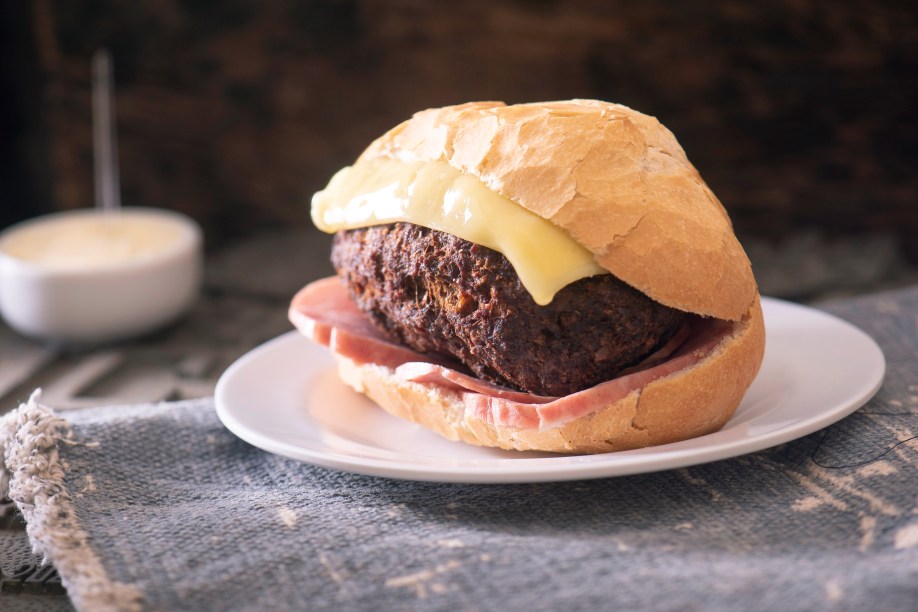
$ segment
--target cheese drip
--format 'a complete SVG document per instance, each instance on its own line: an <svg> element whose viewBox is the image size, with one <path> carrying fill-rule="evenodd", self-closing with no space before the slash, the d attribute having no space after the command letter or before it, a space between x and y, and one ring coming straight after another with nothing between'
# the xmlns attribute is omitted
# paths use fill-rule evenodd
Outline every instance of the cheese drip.
<svg viewBox="0 0 918 612"><path fill-rule="evenodd" d="M569 236L565 231L492 190L475 177L463 173L444 162L406 162L390 159L359 160L335 174L326 188L312 196L311 217L320 230L328 233L396 222L407 222L451 234L502 253L514 268L521 282L537 304L546 306L564 286L583 278L608 272L595 262L592 254Z"/></svg>

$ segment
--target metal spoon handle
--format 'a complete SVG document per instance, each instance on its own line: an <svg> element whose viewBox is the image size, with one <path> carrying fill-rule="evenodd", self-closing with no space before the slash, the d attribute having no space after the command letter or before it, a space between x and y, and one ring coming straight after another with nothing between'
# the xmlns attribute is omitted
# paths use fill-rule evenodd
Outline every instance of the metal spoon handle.
<svg viewBox="0 0 918 612"><path fill-rule="evenodd" d="M92 58L92 89L95 191L96 207L107 212L117 211L121 208L116 128L114 122L115 112L111 54L105 49L97 49Z"/></svg>

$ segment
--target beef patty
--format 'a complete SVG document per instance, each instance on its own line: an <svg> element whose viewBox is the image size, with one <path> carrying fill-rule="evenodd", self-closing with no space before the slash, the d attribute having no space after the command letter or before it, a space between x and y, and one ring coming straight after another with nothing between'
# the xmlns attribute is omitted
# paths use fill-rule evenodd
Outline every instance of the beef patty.
<svg viewBox="0 0 918 612"><path fill-rule="evenodd" d="M686 315L653 301L608 273L583 279L564 287L546 307L537 305L521 283L513 267L502 254L454 236L408 223L395 224L338 232L333 241L332 262L357 305L391 338L420 352L452 356L484 380L536 394L562 396L613 378L622 370L637 363L668 340L679 327Z"/></svg>

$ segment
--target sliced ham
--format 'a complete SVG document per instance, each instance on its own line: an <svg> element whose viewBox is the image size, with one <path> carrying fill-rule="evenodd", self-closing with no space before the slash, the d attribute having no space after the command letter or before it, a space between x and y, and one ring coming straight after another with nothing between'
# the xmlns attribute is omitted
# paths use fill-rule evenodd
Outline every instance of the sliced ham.
<svg viewBox="0 0 918 612"><path fill-rule="evenodd" d="M732 326L713 322L697 322L682 346L675 351L669 359L645 369L623 375L590 388L544 403L533 404L495 397L480 393L466 393L463 397L466 413L480 420L496 425L538 429L541 431L559 426L610 405L652 382L691 366L710 353L729 332Z"/></svg>
<svg viewBox="0 0 918 612"><path fill-rule="evenodd" d="M290 320L304 335L360 365L370 363L393 369L397 378L423 384L432 384L462 395L466 416L498 426L545 430L588 415L623 398L653 381L693 365L709 354L734 329L731 324L712 319L695 318L665 346L623 375L585 390L560 398L541 396L512 390L480 380L459 370L461 366L449 360L422 354L388 340L350 298L337 277L329 277L307 285L295 296L290 308Z"/></svg>
<svg viewBox="0 0 918 612"><path fill-rule="evenodd" d="M328 277L309 284L296 294L290 306L289 317L294 326L308 338L359 364L373 363L394 369L404 363L420 361L452 368L460 366L451 360L422 354L404 346L391 342L352 301L337 277Z"/></svg>
<svg viewBox="0 0 918 612"><path fill-rule="evenodd" d="M406 380L439 384L444 386L473 392L500 399L529 404L540 404L552 402L559 398L548 396L542 396L514 390L482 380L448 367L428 362L421 362L415 361L402 364L396 368L396 374Z"/></svg>
<svg viewBox="0 0 918 612"><path fill-rule="evenodd" d="M301 289L295 296L290 306L289 315L291 322L305 335L320 344L328 345L327 339L332 329L337 328L371 340L385 342L393 346L397 346L388 341L385 335L374 326L368 318L349 297L337 277L328 277L314 282Z"/></svg>

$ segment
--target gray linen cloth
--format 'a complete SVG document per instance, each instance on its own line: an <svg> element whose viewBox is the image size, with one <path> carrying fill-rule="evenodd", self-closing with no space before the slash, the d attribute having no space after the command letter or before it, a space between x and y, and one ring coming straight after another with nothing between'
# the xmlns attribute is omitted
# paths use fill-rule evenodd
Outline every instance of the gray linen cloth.
<svg viewBox="0 0 918 612"><path fill-rule="evenodd" d="M855 322L878 339L888 358L888 376L880 393L859 412L821 432L771 450L711 464L651 474L589 481L524 485L461 485L394 481L327 470L265 453L234 437L216 420L212 400L95 409L56 415L33 402L6 418L2 436L11 493L26 518L34 546L55 564L75 606L82 610L391 610L598 610L915 610L918 606L918 444L915 436L918 401L918 289L840 303L829 309Z"/></svg>

